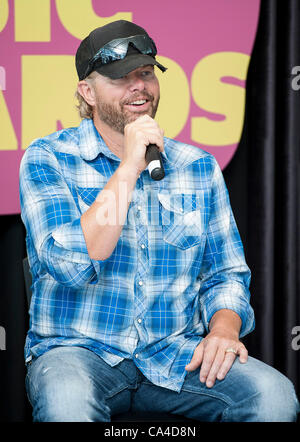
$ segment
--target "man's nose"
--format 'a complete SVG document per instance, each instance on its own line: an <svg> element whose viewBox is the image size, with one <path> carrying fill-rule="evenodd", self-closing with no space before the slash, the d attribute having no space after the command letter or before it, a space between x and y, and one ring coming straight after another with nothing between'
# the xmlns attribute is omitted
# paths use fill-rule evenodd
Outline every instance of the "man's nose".
<svg viewBox="0 0 300 442"><path fill-rule="evenodd" d="M129 87L131 91L135 91L137 90L141 91L145 89L145 85L144 81L141 77L137 76L133 76L130 80L130 82Z"/></svg>

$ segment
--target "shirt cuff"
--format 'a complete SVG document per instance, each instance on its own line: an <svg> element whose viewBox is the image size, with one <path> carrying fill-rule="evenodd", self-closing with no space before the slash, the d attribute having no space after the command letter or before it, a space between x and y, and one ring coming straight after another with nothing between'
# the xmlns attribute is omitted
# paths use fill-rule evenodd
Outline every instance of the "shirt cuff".
<svg viewBox="0 0 300 442"><path fill-rule="evenodd" d="M103 265L106 260L95 260L90 258L79 218L75 220L62 225L51 233L52 241L49 238L43 246L42 249L48 249L42 252L43 255L47 256L48 268L55 271L55 267L61 267L62 261L69 271L63 273L75 274L82 268L82 284L88 277L89 283L94 284L98 282ZM57 273L61 273L61 269L57 269ZM74 267L74 272L72 271L72 267Z"/></svg>
<svg viewBox="0 0 300 442"><path fill-rule="evenodd" d="M52 236L57 243L63 248L69 250L73 252L79 252L84 254L88 256L88 253L85 240L80 221L80 218L78 218L71 222L62 225L53 232Z"/></svg>
<svg viewBox="0 0 300 442"><path fill-rule="evenodd" d="M200 308L203 322L208 333L209 331L209 324L212 317L217 311L224 309L228 309L233 311L238 314L241 319L242 323L240 331L240 338L250 333L254 329L255 325L254 312L246 297L244 290L238 282L232 282L221 285L223 287L213 288L208 301L206 297L205 305L201 300L201 295L200 298Z"/></svg>

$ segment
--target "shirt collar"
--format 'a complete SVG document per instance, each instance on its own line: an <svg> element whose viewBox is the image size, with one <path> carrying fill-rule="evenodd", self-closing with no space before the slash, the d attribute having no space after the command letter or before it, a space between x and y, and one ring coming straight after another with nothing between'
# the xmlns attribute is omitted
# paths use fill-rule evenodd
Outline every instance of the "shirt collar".
<svg viewBox="0 0 300 442"><path fill-rule="evenodd" d="M80 155L84 160L91 161L95 159L102 152L105 156L117 161L121 160L110 150L97 130L92 119L83 119L79 127L79 145ZM168 158L165 150L162 154L163 158L168 162Z"/></svg>
<svg viewBox="0 0 300 442"><path fill-rule="evenodd" d="M92 119L83 119L79 127L79 145L80 155L84 160L91 161L93 160L101 153L110 158L119 161L121 160L108 148L103 139L97 130Z"/></svg>

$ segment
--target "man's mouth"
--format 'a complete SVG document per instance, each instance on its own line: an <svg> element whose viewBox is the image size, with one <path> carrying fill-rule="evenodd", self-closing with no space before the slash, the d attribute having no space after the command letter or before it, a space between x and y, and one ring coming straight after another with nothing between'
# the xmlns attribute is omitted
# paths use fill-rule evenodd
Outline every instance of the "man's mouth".
<svg viewBox="0 0 300 442"><path fill-rule="evenodd" d="M132 102L128 103L129 105L140 106L146 103L148 101L144 99L139 99L141 100L136 100Z"/></svg>
<svg viewBox="0 0 300 442"><path fill-rule="evenodd" d="M136 112L147 112L151 106L152 100L150 100L146 98L138 98L140 99L135 99L131 101L126 102L125 104L125 108L131 111Z"/></svg>

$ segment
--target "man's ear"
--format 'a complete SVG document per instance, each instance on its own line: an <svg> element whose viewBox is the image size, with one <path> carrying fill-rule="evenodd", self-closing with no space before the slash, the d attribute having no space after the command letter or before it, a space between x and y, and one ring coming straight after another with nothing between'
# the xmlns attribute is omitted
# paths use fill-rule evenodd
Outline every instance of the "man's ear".
<svg viewBox="0 0 300 442"><path fill-rule="evenodd" d="M96 104L96 98L94 89L91 83L85 80L80 80L77 87L78 92L90 106L95 106Z"/></svg>

